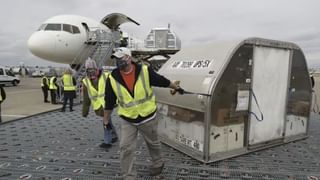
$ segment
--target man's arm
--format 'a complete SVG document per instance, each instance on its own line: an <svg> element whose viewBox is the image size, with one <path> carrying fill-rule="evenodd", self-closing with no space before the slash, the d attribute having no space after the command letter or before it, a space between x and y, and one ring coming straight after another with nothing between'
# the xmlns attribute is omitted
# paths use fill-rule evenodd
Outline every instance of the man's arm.
<svg viewBox="0 0 320 180"><path fill-rule="evenodd" d="M169 80L165 77L157 73L149 66L148 69L150 81L150 85L152 86L161 87L169 87L170 83L170 80Z"/></svg>
<svg viewBox="0 0 320 180"><path fill-rule="evenodd" d="M177 90L181 89L177 82L171 82L170 80L163 76L157 73L150 67L148 67L149 74L150 80L150 82L151 86L164 87L168 87L172 89Z"/></svg>
<svg viewBox="0 0 320 180"><path fill-rule="evenodd" d="M54 78L53 83L58 87L59 87L57 83L57 78ZM63 85L63 81L61 81L62 83Z"/></svg>
<svg viewBox="0 0 320 180"><path fill-rule="evenodd" d="M50 80L46 79L43 81L45 82L44 85L45 87L49 88L49 81Z"/></svg>
<svg viewBox="0 0 320 180"><path fill-rule="evenodd" d="M105 125L107 125L109 122L110 116L111 118L111 113L116 103L117 98L112 88L109 77L108 77L105 84L106 84L105 91L105 103L104 116L103 120Z"/></svg>
<svg viewBox="0 0 320 180"><path fill-rule="evenodd" d="M83 100L82 115L83 117L87 117L91 103L90 99L88 95L87 87L84 84L82 85L83 89Z"/></svg>
<svg viewBox="0 0 320 180"><path fill-rule="evenodd" d="M42 78L42 84L45 86L47 86L47 83L46 78Z"/></svg>
<svg viewBox="0 0 320 180"><path fill-rule="evenodd" d="M74 86L76 86L76 80L73 76L72 78L72 81Z"/></svg>

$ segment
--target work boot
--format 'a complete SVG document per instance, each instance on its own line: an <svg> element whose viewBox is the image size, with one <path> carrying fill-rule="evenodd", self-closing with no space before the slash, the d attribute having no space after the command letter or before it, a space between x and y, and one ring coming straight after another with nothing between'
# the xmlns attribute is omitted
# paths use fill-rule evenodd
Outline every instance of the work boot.
<svg viewBox="0 0 320 180"><path fill-rule="evenodd" d="M112 145L110 144L102 143L98 146L101 148L103 148L107 149L112 147Z"/></svg>
<svg viewBox="0 0 320 180"><path fill-rule="evenodd" d="M114 143L118 141L118 137L113 137L115 138L112 138L111 142Z"/></svg>
<svg viewBox="0 0 320 180"><path fill-rule="evenodd" d="M72 109L70 109L70 112L75 111Z"/></svg>
<svg viewBox="0 0 320 180"><path fill-rule="evenodd" d="M65 109L61 109L60 112L65 112Z"/></svg>
<svg viewBox="0 0 320 180"><path fill-rule="evenodd" d="M154 167L150 168L149 172L150 170L150 176L156 176L160 174L161 174L162 171L164 167L164 163L163 162L162 166L155 168Z"/></svg>

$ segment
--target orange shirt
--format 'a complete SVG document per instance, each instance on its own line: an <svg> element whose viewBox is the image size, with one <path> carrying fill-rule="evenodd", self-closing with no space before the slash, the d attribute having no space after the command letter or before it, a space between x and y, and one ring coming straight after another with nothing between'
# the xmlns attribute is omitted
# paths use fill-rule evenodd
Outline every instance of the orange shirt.
<svg viewBox="0 0 320 180"><path fill-rule="evenodd" d="M127 74L121 71L120 72L121 75L124 81L130 92L131 93L133 93L135 80L135 67L136 66L132 65L132 71Z"/></svg>

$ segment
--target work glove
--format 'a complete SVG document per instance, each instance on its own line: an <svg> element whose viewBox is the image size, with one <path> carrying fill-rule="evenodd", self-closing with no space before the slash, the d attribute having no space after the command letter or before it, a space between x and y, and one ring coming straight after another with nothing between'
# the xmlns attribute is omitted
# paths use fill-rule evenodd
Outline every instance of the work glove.
<svg viewBox="0 0 320 180"><path fill-rule="evenodd" d="M184 89L179 86L178 89L174 90L176 91L181 95L183 95L185 91Z"/></svg>

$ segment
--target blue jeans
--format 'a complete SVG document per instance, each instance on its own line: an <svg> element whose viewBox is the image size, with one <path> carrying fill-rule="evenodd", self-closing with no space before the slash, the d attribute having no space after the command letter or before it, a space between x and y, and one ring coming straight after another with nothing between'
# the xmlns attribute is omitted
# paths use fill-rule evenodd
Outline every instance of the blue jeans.
<svg viewBox="0 0 320 180"><path fill-rule="evenodd" d="M110 144L112 143L112 139L113 139L117 138L117 134L115 128L112 123L111 118L109 121L109 125L110 124L112 128L111 129L105 128L104 129L104 143L106 144Z"/></svg>

